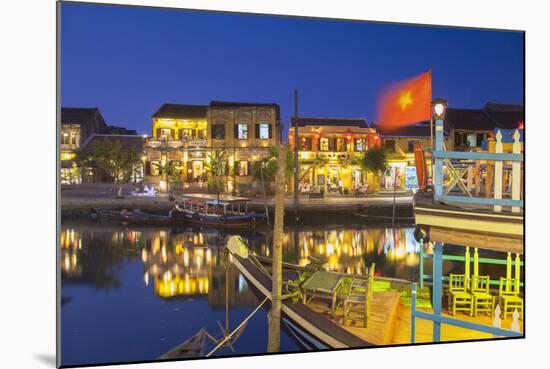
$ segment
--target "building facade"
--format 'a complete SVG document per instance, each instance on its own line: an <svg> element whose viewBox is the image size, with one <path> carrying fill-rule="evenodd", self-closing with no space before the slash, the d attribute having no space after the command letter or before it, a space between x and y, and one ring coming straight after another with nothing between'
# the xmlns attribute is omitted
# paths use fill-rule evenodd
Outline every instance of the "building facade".
<svg viewBox="0 0 550 369"><path fill-rule="evenodd" d="M298 145L300 169L299 180L299 187L302 193L313 186L316 190L328 192L350 193L373 183L373 179L363 171L357 161L369 148L379 144L379 138L374 129L370 128L365 119L336 118L320 118L300 117L296 119L298 128ZM289 140L292 150L294 150L294 139L295 132L294 127L289 127Z"/></svg>
<svg viewBox="0 0 550 369"><path fill-rule="evenodd" d="M95 133L107 133L108 127L98 108L77 108L61 107L60 139L61 183L66 184L80 183L82 180L79 169L74 161L76 152L79 150L84 142Z"/></svg>
<svg viewBox="0 0 550 369"><path fill-rule="evenodd" d="M431 146L431 130L429 122L423 122L415 125L400 128L393 130L388 130L383 127L376 127L377 132L380 134L382 145L386 150L388 159L388 170L381 175L379 185L380 191L395 191L399 191L416 190L418 187L418 182L416 170L415 151L415 145L420 144L424 150L425 154L428 177L431 177L431 155L428 150ZM446 132L445 137L449 137Z"/></svg>
<svg viewBox="0 0 550 369"><path fill-rule="evenodd" d="M208 105L165 104L153 115L152 136L146 140L146 180L163 190L166 186L166 179L162 172L163 167L171 163L177 170L183 186L195 186L204 187L207 180L207 174L212 154L223 152L226 161L227 191L232 193L249 194L255 192L252 170L253 163L267 157L269 147L278 146L281 141L281 133L280 110L278 104L220 102L213 101Z"/></svg>
<svg viewBox="0 0 550 369"><path fill-rule="evenodd" d="M106 139L114 141L120 141L124 149L131 147L135 147L142 151L139 147L140 141L136 131L117 126L107 124L98 108L66 107L61 107L60 136L60 149L61 171L60 176L62 184L77 184L83 182L90 182L101 181L102 176L98 174L94 166L79 167L76 158L77 152L87 149L90 150L94 143L101 139Z"/></svg>

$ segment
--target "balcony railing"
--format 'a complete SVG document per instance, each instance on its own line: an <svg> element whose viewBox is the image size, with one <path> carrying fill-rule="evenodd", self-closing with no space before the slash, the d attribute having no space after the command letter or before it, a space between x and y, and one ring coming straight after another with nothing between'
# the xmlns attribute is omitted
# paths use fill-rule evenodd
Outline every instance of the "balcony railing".
<svg viewBox="0 0 550 369"><path fill-rule="evenodd" d="M146 147L153 148L175 149L184 148L202 147L206 147L207 141L206 139L185 139L181 140L177 139L155 138L147 138L146 143Z"/></svg>
<svg viewBox="0 0 550 369"><path fill-rule="evenodd" d="M524 160L524 156L521 152L520 133L516 130L513 136L514 140L512 147L512 153L503 153L502 132L498 130L495 139L495 152L475 152L443 151L442 136L438 134L436 121L436 149L433 154L435 164L434 185L434 201L438 201L450 203L463 203L476 205L493 206L494 212L502 212L503 206L510 207L512 212L519 213L523 207L522 190L523 175L522 164ZM445 171L449 180L444 180ZM485 184L481 186L484 178Z"/></svg>
<svg viewBox="0 0 550 369"><path fill-rule="evenodd" d="M78 144L73 144L61 143L61 150L74 150L78 149Z"/></svg>

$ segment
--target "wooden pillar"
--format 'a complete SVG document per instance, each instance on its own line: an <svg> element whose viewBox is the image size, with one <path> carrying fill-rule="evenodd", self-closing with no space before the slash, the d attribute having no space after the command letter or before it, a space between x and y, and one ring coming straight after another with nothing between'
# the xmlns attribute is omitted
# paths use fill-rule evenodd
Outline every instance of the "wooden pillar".
<svg viewBox="0 0 550 369"><path fill-rule="evenodd" d="M520 200L522 176L521 171L521 161L514 161L512 164L512 187L511 185L512 199L515 200ZM513 137L514 138L513 149L513 154L519 154L521 150L520 135L518 130L515 130ZM512 207L512 212L516 213L520 212L520 207Z"/></svg>
<svg viewBox="0 0 550 369"><path fill-rule="evenodd" d="M475 195L478 196L480 195L481 191L481 162L480 160L476 160L475 163L475 174L474 172L475 179L474 177L475 185Z"/></svg>
<svg viewBox="0 0 550 369"><path fill-rule="evenodd" d="M499 160L500 161L495 161L494 186L494 199L502 199L502 185L503 173L502 175L503 167L503 162ZM496 140L495 153L503 153L502 134L498 129L496 136ZM502 205L494 205L494 212L502 212Z"/></svg>
<svg viewBox="0 0 550 369"><path fill-rule="evenodd" d="M441 243L437 242L434 244L433 259L433 285L432 302L433 310L435 315L441 315L442 295L442 268L443 244ZM433 321L433 342L439 342L441 338L441 323ZM437 144L437 128L436 130L436 146Z"/></svg>

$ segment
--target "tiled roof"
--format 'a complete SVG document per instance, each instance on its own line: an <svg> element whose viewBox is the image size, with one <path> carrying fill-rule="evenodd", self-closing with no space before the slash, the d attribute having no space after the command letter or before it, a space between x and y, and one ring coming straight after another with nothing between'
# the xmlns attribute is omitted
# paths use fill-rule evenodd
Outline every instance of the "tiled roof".
<svg viewBox="0 0 550 369"><path fill-rule="evenodd" d="M496 127L496 123L482 110L476 109L466 109L448 108L446 114L446 122L453 128L457 130L484 131L488 131L492 130Z"/></svg>
<svg viewBox="0 0 550 369"><path fill-rule="evenodd" d="M142 136L134 135L98 134L92 134L82 145L83 150L91 148L99 142L106 140L115 141L119 141L124 149L136 148L140 151L144 150L143 149L144 141Z"/></svg>
<svg viewBox="0 0 550 369"><path fill-rule="evenodd" d="M299 127L312 126L338 126L345 127L347 126L365 128L370 128L366 120L361 118L328 118L306 117L297 117L297 123Z"/></svg>
<svg viewBox="0 0 550 369"><path fill-rule="evenodd" d="M206 118L207 109L207 105L199 105L179 104L165 103L153 114L152 118L178 118L182 119L189 118Z"/></svg>
<svg viewBox="0 0 550 369"><path fill-rule="evenodd" d="M81 108L65 107L61 107L61 124L79 124L93 118L97 112L100 114L98 108Z"/></svg>
<svg viewBox="0 0 550 369"><path fill-rule="evenodd" d="M382 137L430 137L430 122L422 122L414 125L403 127L396 129L390 129L383 127L378 126L373 123L373 127L379 132ZM448 129L449 128L445 127L445 134L448 134Z"/></svg>
<svg viewBox="0 0 550 369"><path fill-rule="evenodd" d="M510 129L514 129L518 127L519 123L524 121L524 109L522 105L492 103L488 102L483 109L466 109L448 108L446 116L446 122L453 128L460 130L483 131L491 131L497 128Z"/></svg>

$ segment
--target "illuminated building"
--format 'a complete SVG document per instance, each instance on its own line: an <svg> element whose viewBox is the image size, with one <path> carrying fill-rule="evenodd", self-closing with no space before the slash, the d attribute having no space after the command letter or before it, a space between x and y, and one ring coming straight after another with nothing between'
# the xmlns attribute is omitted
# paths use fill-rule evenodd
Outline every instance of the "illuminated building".
<svg viewBox="0 0 550 369"><path fill-rule="evenodd" d="M318 186L320 190L329 192L336 191L346 193L373 181L372 174L366 174L356 162L370 147L378 145L379 138L374 129L370 127L365 119L336 118L315 118L297 117L300 172L300 185ZM289 141L294 151L294 127L289 128Z"/></svg>
<svg viewBox="0 0 550 369"><path fill-rule="evenodd" d="M146 178L148 182L163 187L162 167L171 161L180 172L181 178L187 185L202 184L207 180L206 169L208 165L208 154L218 150L226 151L228 191L234 187L242 194L249 194L253 189L252 164L268 155L268 147L279 145L281 134L280 112L277 104L223 102L213 101L208 105L163 104L153 116L152 135L146 142Z"/></svg>
<svg viewBox="0 0 550 369"><path fill-rule="evenodd" d="M89 172L83 171L76 166L75 157L75 153L80 149L95 135L136 135L136 130L129 130L122 127L107 125L98 108L89 108L61 107L60 137L60 147L61 171L60 176L62 184L79 183L83 181L94 181L96 178L88 176Z"/></svg>
<svg viewBox="0 0 550 369"><path fill-rule="evenodd" d="M417 143L421 144L425 152L426 164L428 171L428 176L431 177L431 156L427 149L431 148L430 131L430 126L429 122L425 122L418 124L389 131L381 127L375 127L381 136L382 146L386 149L389 169L380 177L380 191L393 191L395 183L396 191L415 190L419 187L416 172L416 166L414 149Z"/></svg>

